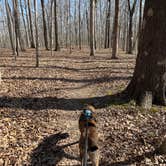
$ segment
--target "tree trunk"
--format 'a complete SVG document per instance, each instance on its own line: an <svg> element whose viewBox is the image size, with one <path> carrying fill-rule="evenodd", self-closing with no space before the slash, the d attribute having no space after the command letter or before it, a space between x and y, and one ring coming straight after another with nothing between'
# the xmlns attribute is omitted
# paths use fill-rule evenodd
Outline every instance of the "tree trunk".
<svg viewBox="0 0 166 166"><path fill-rule="evenodd" d="M72 51L72 38L71 34L72 36L71 22L71 2L72 1L68 0L69 2L68 1L69 6L67 7L69 7L68 11L69 21L69 28L68 26L69 30L69 39L70 51L70 55Z"/></svg>
<svg viewBox="0 0 166 166"><path fill-rule="evenodd" d="M36 67L39 67L39 47L38 34L38 18L37 9L36 0L34 0L34 5L35 19L35 25L36 39Z"/></svg>
<svg viewBox="0 0 166 166"><path fill-rule="evenodd" d="M79 48L81 51L81 0L79 0L79 4L78 8L79 12Z"/></svg>
<svg viewBox="0 0 166 166"><path fill-rule="evenodd" d="M46 50L49 50L48 43L48 41L47 28L45 16L45 5L44 0L41 0L42 11L43 23L44 37L44 41Z"/></svg>
<svg viewBox="0 0 166 166"><path fill-rule="evenodd" d="M86 10L86 20L87 28L87 32L88 44L90 43L90 36L89 23L89 19L88 10Z"/></svg>
<svg viewBox="0 0 166 166"><path fill-rule="evenodd" d="M132 15L130 15L129 20L129 27L128 34L129 32L128 37L129 37L129 41L128 45L129 43L128 50L128 54L132 54L133 49L132 51L133 46L132 48L133 42L133 31L132 33L133 20L132 22L133 18Z"/></svg>
<svg viewBox="0 0 166 166"><path fill-rule="evenodd" d="M19 11L18 0L13 0L14 14L15 28L16 40L16 44L17 56L18 54L18 45L20 44L21 51L25 51L24 39L23 41L20 29L20 24Z"/></svg>
<svg viewBox="0 0 166 166"><path fill-rule="evenodd" d="M115 0L115 10L114 23L113 27L112 40L113 41L112 46L112 57L110 58L115 59L117 59L117 55L118 45L118 28L119 24L118 26L119 20L118 22L119 18L119 0Z"/></svg>
<svg viewBox="0 0 166 166"><path fill-rule="evenodd" d="M33 31L32 19L31 12L31 6L30 2L31 4L30 0L26 1L28 2L28 12L29 16L30 30L30 36L31 34L30 38L31 42L30 40L31 44L31 48L35 48L34 38Z"/></svg>
<svg viewBox="0 0 166 166"><path fill-rule="evenodd" d="M11 44L12 52L13 50L13 55L15 55L15 51L14 36L13 37L14 33L12 22L12 20L11 16L12 18L10 6L9 5L7 1L8 0L5 0L5 4L7 16L7 22L9 34Z"/></svg>
<svg viewBox="0 0 166 166"><path fill-rule="evenodd" d="M52 47L53 43L53 39L52 35L53 31L53 26L52 28L53 24L52 26L53 18L52 14L53 12L53 0L51 0L50 4L50 8L49 19L49 40L50 38L49 42L50 41L49 45L51 52L51 56L52 54L52 49L53 45Z"/></svg>
<svg viewBox="0 0 166 166"><path fill-rule="evenodd" d="M58 0L54 0L54 20L55 18L54 22L55 26L54 24L55 28L54 26L55 30L54 34L55 32L55 51L60 51L59 41L58 36L58 26L57 13L57 2L56 1Z"/></svg>
<svg viewBox="0 0 166 166"><path fill-rule="evenodd" d="M94 56L95 54L95 43L94 30L95 30L94 25L94 21L95 7L95 0L90 0L90 56Z"/></svg>
<svg viewBox="0 0 166 166"><path fill-rule="evenodd" d="M142 23L142 0L140 0L139 13L139 23L138 36L138 41L141 37ZM138 42L139 44L139 41ZM138 45L138 47L139 47L139 46Z"/></svg>
<svg viewBox="0 0 166 166"><path fill-rule="evenodd" d="M108 9L106 17L105 33L105 42L104 46L105 48L109 48L110 44L110 26L111 12L111 2L112 1L108 0Z"/></svg>
<svg viewBox="0 0 166 166"><path fill-rule="evenodd" d="M22 17L24 27L26 40L26 45L29 46L28 35L25 21L24 15L24 11L22 3L22 0L20 0L20 5Z"/></svg>
<svg viewBox="0 0 166 166"><path fill-rule="evenodd" d="M128 48L127 52L128 54L132 54L133 48L133 29L132 31L133 27L133 16L135 11L137 0L134 0L132 7L131 8L130 1L131 0L128 0L128 4L129 16L129 23L128 38Z"/></svg>
<svg viewBox="0 0 166 166"><path fill-rule="evenodd" d="M77 25L77 0L75 0L75 4L74 17L75 31L75 45L78 46L77 36L78 32Z"/></svg>
<svg viewBox="0 0 166 166"><path fill-rule="evenodd" d="M133 77L126 90L128 96L137 100L138 101L140 100L141 96L147 92L151 92L151 93L153 97L153 103L156 104L162 105L166 105L166 46L166 10L166 1L164 0L157 0L159 1L152 0L150 1L146 0L145 5L143 24L141 37L139 41L139 46L138 55L136 60L136 64Z"/></svg>

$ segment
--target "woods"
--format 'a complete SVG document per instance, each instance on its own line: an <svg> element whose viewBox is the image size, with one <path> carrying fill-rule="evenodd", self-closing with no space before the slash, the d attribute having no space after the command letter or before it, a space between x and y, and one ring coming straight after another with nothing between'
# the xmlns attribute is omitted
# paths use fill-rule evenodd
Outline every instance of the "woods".
<svg viewBox="0 0 166 166"><path fill-rule="evenodd" d="M166 159L166 47L166 0L55 0L0 0L0 116L0 166L19 165L43 166L62 165L66 166L73 165L80 165L81 157L85 164L89 150L95 152L91 157L91 162L102 166L135 165L166 165ZM86 134L82 130L80 135L78 124L81 111L93 114L94 111L98 119L93 118L95 125L86 123ZM92 131L90 139L88 137L88 125L92 125ZM88 104L93 110L84 110ZM89 148L94 140L95 146ZM99 133L97 140L94 133ZM78 143L82 139L80 148ZM84 149L88 152L83 153ZM86 135L87 139L84 141Z"/></svg>
<svg viewBox="0 0 166 166"><path fill-rule="evenodd" d="M79 48L79 49L87 47L91 48L90 55L97 49L103 49L112 48L114 43L114 21L116 8L113 0L95 1L97 0L87 2L83 0L71 0L67 1L63 0L41 0L36 3L38 11L38 20L37 26L39 30L39 45L42 49L44 46L46 50L49 50L52 42L55 51L59 50L66 47ZM15 35L10 32L12 28L13 30L17 29L19 37L18 39L25 38L19 45L19 49L23 51L26 48L35 48L35 23L34 2L29 0L18 0L11 3L5 1L7 9L3 8L1 9L4 14L3 20L5 21L5 37L7 40L13 43L15 39ZM139 20L138 18L139 12L143 11L143 1L127 1L123 0L119 2L119 23L117 35L117 44L120 49L126 50L126 52L131 53L137 51L137 45L134 43L137 43L140 26L140 20L142 17L141 13ZM15 9L16 18L16 25L12 20L15 20L14 9ZM20 9L19 14L16 10L17 6ZM10 29L6 29L7 24L10 25ZM13 48L13 44L6 46ZM3 41L0 43L2 46ZM94 49L92 48L94 44ZM14 8L15 3L16 7ZM62 11L65 9L65 12ZM21 35L24 37L19 36ZM92 38L94 41L93 43Z"/></svg>

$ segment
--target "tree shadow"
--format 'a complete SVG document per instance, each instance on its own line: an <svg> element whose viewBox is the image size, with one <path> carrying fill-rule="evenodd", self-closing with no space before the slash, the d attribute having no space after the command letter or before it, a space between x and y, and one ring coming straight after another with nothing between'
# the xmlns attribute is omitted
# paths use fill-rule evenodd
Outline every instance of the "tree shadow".
<svg viewBox="0 0 166 166"><path fill-rule="evenodd" d="M123 94L116 94L114 95L109 95L97 97L87 98L66 98L46 97L8 97L6 96L0 97L0 108L21 108L27 110L27 109L36 110L51 109L70 110L81 110L84 108L84 104L92 104L96 107L94 108L102 108L106 107L111 104L117 105L122 104L126 104L124 103L131 101Z"/></svg>
<svg viewBox="0 0 166 166"><path fill-rule="evenodd" d="M131 78L131 76L127 77L126 76L120 77L119 76L115 77L108 77L110 78L106 77L106 76L94 79L80 79L82 80L76 79L61 78L57 78L51 77L53 78L47 77L28 77L21 76L17 77L2 77L2 80L27 80L34 81L32 80L47 81L60 81L72 83L103 83L108 81L119 80L130 80Z"/></svg>
<svg viewBox="0 0 166 166"><path fill-rule="evenodd" d="M46 138L32 151L31 158L31 166L54 166L58 164L63 158L67 158L73 160L79 160L78 157L74 156L70 154L67 154L64 150L64 148L71 145L72 144L61 145L63 146L58 145L58 142L65 139L69 137L68 133L56 133L58 134L54 134ZM72 143L75 144L77 143Z"/></svg>

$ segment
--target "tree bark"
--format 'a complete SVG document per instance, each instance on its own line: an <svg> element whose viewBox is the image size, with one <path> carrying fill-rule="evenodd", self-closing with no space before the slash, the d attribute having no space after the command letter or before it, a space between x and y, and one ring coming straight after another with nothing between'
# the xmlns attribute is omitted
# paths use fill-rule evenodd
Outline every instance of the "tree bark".
<svg viewBox="0 0 166 166"><path fill-rule="evenodd" d="M53 0L51 0L50 4L50 8L49 19L49 40L50 38L49 43L50 41L49 45L51 52L51 56L52 54L53 40L52 34L53 32L53 24L52 26L53 18L53 13L52 15L53 11Z"/></svg>
<svg viewBox="0 0 166 166"><path fill-rule="evenodd" d="M153 97L153 103L155 104L162 105L166 105L166 46L166 10L166 1L164 0L157 0L159 1L152 0L150 1L146 0L145 3L144 15L142 31L141 37L139 41L139 48L133 77L126 90L127 94L131 98L133 98L139 101L141 96L147 92L151 92Z"/></svg>
<svg viewBox="0 0 166 166"><path fill-rule="evenodd" d="M131 8L130 1L131 0L128 0L128 4L129 14L129 24L128 37L129 37L128 40L129 40L128 43L129 44L127 53L130 54L132 54L133 48L133 29L132 31L133 27L133 16L135 11L136 5L137 0L134 0L133 5Z"/></svg>
<svg viewBox="0 0 166 166"><path fill-rule="evenodd" d="M25 48L24 41L21 34L20 27L20 22L19 13L18 0L13 0L14 14L15 27L16 41L16 46L17 56L18 54L18 45L20 44L21 51L25 51Z"/></svg>
<svg viewBox="0 0 166 166"><path fill-rule="evenodd" d="M54 22L55 26L54 24L55 28L55 51L60 51L59 41L58 36L58 26L57 13L57 2L56 1L58 0L54 0L54 20L55 18Z"/></svg>
<svg viewBox="0 0 166 166"><path fill-rule="evenodd" d="M118 22L119 18L119 0L115 0L115 10L114 23L113 27L112 40L113 41L112 48L112 57L110 58L114 59L117 59L117 55L118 45L118 28L119 20Z"/></svg>
<svg viewBox="0 0 166 166"><path fill-rule="evenodd" d="M36 0L34 0L34 5L35 19L35 25L36 39L36 67L39 67L39 46L38 33L38 16L37 9Z"/></svg>
<svg viewBox="0 0 166 166"><path fill-rule="evenodd" d="M79 48L81 51L81 0L79 0L78 8L79 12Z"/></svg>
<svg viewBox="0 0 166 166"><path fill-rule="evenodd" d="M15 51L14 36L13 37L14 34L13 26L12 22L12 20L11 16L12 18L10 6L9 5L7 1L8 0L5 0L5 4L7 16L7 22L9 34L11 44L12 52L13 50L13 55L15 55Z"/></svg>
<svg viewBox="0 0 166 166"><path fill-rule="evenodd" d="M95 28L94 27L94 23L95 19L94 21L95 7L95 0L90 0L90 56L94 56L95 54L95 39L94 34Z"/></svg>
<svg viewBox="0 0 166 166"><path fill-rule="evenodd" d="M30 0L26 1L28 2L28 12L29 16L30 30L30 36L31 48L35 48L34 38L33 31L32 19L31 12L31 7Z"/></svg>
<svg viewBox="0 0 166 166"><path fill-rule="evenodd" d="M141 37L142 23L142 0L140 0L139 13L139 25L138 29L139 27L138 32L138 39L142 38ZM138 42L139 44L139 41ZM138 45L138 47L139 47L139 46Z"/></svg>
<svg viewBox="0 0 166 166"><path fill-rule="evenodd" d="M75 4L74 17L75 31L75 45L78 46L77 35L78 37L77 33L78 35L77 22L77 0L75 0Z"/></svg>
<svg viewBox="0 0 166 166"><path fill-rule="evenodd" d="M29 46L28 35L25 21L24 15L24 11L23 7L22 0L20 0L20 5L22 17L24 27L26 40L26 46Z"/></svg>
<svg viewBox="0 0 166 166"><path fill-rule="evenodd" d="M48 39L47 28L45 14L45 5L44 0L41 0L42 11L43 23L44 39L44 41L46 50L49 50L48 43Z"/></svg>
<svg viewBox="0 0 166 166"><path fill-rule="evenodd" d="M104 48L109 48L110 44L110 26L111 12L111 2L112 1L108 0L108 7L107 11L108 9L106 17L105 33L105 41Z"/></svg>

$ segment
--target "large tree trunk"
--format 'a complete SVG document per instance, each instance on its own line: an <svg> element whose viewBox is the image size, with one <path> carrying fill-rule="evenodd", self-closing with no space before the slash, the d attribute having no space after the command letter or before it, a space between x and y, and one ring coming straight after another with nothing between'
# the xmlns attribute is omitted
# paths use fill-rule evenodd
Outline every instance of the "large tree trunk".
<svg viewBox="0 0 166 166"><path fill-rule="evenodd" d="M126 90L128 95L132 98L135 98L138 102L142 100L141 98L148 92L152 93L153 99L153 103L162 105L166 105L166 46L166 9L166 1L164 0L152 0L150 1L146 0L145 5L143 24L139 46L138 55L136 61L136 65L133 77Z"/></svg>
<svg viewBox="0 0 166 166"><path fill-rule="evenodd" d="M59 51L60 49L58 35L58 26L57 13L57 2L56 1L58 0L54 0L54 20L55 18L54 22L55 26L54 24L55 28L54 26L55 30L55 51Z"/></svg>
<svg viewBox="0 0 166 166"><path fill-rule="evenodd" d="M44 0L41 0L42 11L43 23L44 37L45 46L46 50L49 50L48 43L48 41L47 28L45 14L45 5Z"/></svg>
<svg viewBox="0 0 166 166"><path fill-rule="evenodd" d="M94 23L95 19L94 21L95 7L95 0L90 0L90 56L94 56L95 54L95 41L94 32L95 30Z"/></svg>
<svg viewBox="0 0 166 166"><path fill-rule="evenodd" d="M34 38L33 31L32 19L31 12L31 4L30 0L28 0L28 12L29 16L30 30L30 36L31 48L35 48Z"/></svg>
<svg viewBox="0 0 166 166"><path fill-rule="evenodd" d="M116 0L115 3L115 10L114 23L113 27L112 40L113 41L112 44L112 57L110 58L115 59L117 58L118 43L118 27L119 25L118 24L119 20L118 22L119 18L119 0Z"/></svg>

